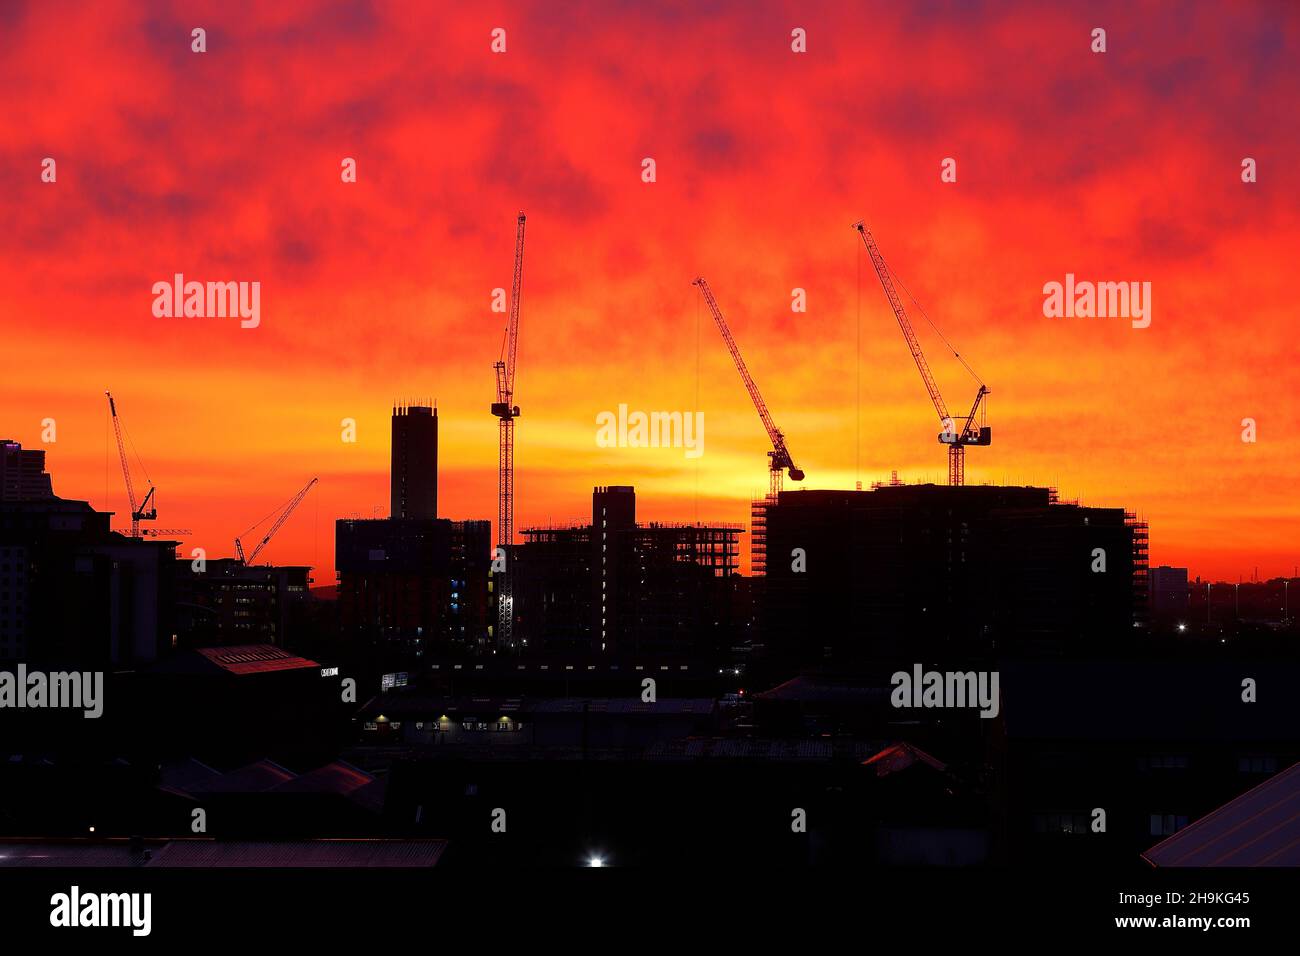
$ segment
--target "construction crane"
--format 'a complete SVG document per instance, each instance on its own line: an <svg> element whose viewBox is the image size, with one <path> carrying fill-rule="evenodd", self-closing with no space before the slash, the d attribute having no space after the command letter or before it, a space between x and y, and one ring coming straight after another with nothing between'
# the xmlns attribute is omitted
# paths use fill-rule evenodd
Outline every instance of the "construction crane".
<svg viewBox="0 0 1300 956"><path fill-rule="evenodd" d="M110 392L106 391L107 396L131 512L131 522L130 538L141 538L140 522L157 520L157 513L154 501L155 487L145 474L149 489L143 500L137 503L136 495L130 471L123 435L123 431L117 411L115 401Z"/></svg>
<svg viewBox="0 0 1300 956"><path fill-rule="evenodd" d="M509 317L502 346L501 359L494 364L498 400L491 405L491 413L499 419L498 523L497 530L499 556L509 561L508 555L513 543L514 487L514 419L520 415L520 408L513 403L520 307L523 256L526 218L522 211L517 219L513 281L509 309ZM498 620L496 637L498 646L513 646L513 623L512 574L508 568L496 581Z"/></svg>
<svg viewBox="0 0 1300 956"><path fill-rule="evenodd" d="M754 380L750 374L714 296L703 277L697 277L692 283L699 287L728 348L739 373L771 441L773 450L768 452L770 479L768 500L774 502L782 489L784 471L795 481L802 481L806 475L794 463L786 446L783 434L776 426Z"/></svg>
<svg viewBox="0 0 1300 956"><path fill-rule="evenodd" d="M964 458L966 445L985 446L991 444L991 429L981 421L976 425L976 419L990 390L954 348L953 353L977 382L979 387L969 413L960 425L952 419L895 287L895 281L878 247L862 220L853 225L860 234L937 413L943 430L938 434L938 440L948 446L949 462L949 486L960 486L964 485ZM952 348L945 337L944 342Z"/></svg>
<svg viewBox="0 0 1300 956"><path fill-rule="evenodd" d="M234 540L239 562L242 565L251 565L317 482L319 478L313 477L290 501L262 519ZM279 514L268 531L251 553L246 557L241 538L262 524L272 516Z"/></svg>

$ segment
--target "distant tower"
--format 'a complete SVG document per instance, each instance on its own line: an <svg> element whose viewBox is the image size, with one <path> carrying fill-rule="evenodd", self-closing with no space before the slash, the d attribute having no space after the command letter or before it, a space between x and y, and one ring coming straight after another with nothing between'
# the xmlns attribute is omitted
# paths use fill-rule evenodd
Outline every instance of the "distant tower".
<svg viewBox="0 0 1300 956"><path fill-rule="evenodd" d="M24 450L20 444L10 439L0 440L0 501L17 501L54 498L49 474L45 472L45 450Z"/></svg>
<svg viewBox="0 0 1300 956"><path fill-rule="evenodd" d="M392 416L390 480L391 484L391 518L433 519L437 517L437 469L438 423L436 406L399 405L394 407Z"/></svg>

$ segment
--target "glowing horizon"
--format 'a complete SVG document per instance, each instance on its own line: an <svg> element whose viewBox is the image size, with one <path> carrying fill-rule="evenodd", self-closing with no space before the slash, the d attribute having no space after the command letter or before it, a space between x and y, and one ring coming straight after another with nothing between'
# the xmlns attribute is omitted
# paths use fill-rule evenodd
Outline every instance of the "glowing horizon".
<svg viewBox="0 0 1300 956"><path fill-rule="evenodd" d="M993 446L967 451L967 482L1057 487L1063 500L1132 510L1151 525L1150 561L1218 580L1289 575L1300 561L1297 467L1286 437L1300 415L1292 256L1300 244L1300 202L1286 177L1300 134L1284 117L1299 98L1300 11L1096 6L1076 11L1018 2L979 12L957 5L938 17L890 4L824 4L813 13L764 4L597 9L560 21L543 5L496 4L487 12L342 2L325 15L295 3L239 11L209 2L183 14L112 1L56 17L17 4L0 11L0 76L7 90L0 307L7 367L0 377L0 435L45 452L56 492L130 519L103 392L111 389L136 450L158 488L158 527L193 529L178 553L233 554L233 538L318 475L321 480L261 557L316 567L315 584L332 584L334 519L388 514L389 409L405 395L431 396L439 404L441 516L496 520L497 421L489 413L504 316L491 311L492 290L509 286L516 213L528 214L516 396L516 529L588 517L593 485L635 485L640 520L748 523L750 500L766 493L768 439L692 280L705 275L806 481L785 487L852 488L856 482L947 480L937 419L852 222L865 218L889 264L989 386ZM1045 318L1043 285L1066 279L1151 282L1151 327L1119 319ZM201 282L260 282L260 320L155 317L153 285L178 273ZM705 449L599 447L598 415L629 409L704 413ZM912 318L951 411L965 414L976 386L918 313ZM1089 32L1106 26L1109 51L1092 54ZM190 53L192 27L207 29L207 53ZM492 54L490 30L508 29L508 52ZM790 51L791 28L807 29L808 53ZM1259 182L1241 182L1242 158L1258 161ZM356 158L357 183L340 182L343 158ZM940 182L943 158L956 158L957 182ZM57 160L57 182L41 182L42 158ZM793 289L806 289L807 313L791 312ZM44 418L57 421L57 442L41 443ZM1241 441L1244 418L1257 421L1258 442ZM357 421L357 443L339 440L346 418ZM656 182L642 182L643 158L656 159Z"/></svg>

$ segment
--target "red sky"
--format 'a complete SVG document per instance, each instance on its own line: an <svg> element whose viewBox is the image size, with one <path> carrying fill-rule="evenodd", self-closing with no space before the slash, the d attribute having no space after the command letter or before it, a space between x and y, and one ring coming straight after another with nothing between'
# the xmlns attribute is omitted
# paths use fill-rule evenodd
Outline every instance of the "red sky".
<svg viewBox="0 0 1300 956"><path fill-rule="evenodd" d="M1294 294L1300 211L1293 169L1300 155L1300 11L1292 3L1107 5L881 3L435 4L11 3L0 5L0 333L0 434L46 450L57 494L127 511L102 392L111 388L158 494L159 526L193 529L184 546L230 555L233 538L317 474L322 480L264 556L317 565L316 583L332 582L334 518L387 513L388 415L394 399L436 396L442 424L440 511L451 518L495 516L496 422L488 413L503 320L489 310L492 288L509 285L515 214L529 214L517 385L517 525L584 516L593 484L636 484L642 519L748 521L748 498L765 490L768 442L691 278L706 275L810 487L946 479L934 413L851 222L864 217L894 270L990 386L994 445L968 453L967 481L1055 485L1065 499L1133 509L1151 523L1151 559L1217 578L1288 573L1300 561L1296 450L1284 436L1300 422ZM234 319L155 319L151 286L179 271L192 279L261 281L262 326L243 330ZM689 462L679 449L599 449L594 417L618 407L705 412L705 455ZM1095 281L1151 281L1154 321L1044 318L1042 286L1069 273ZM951 407L967 407L975 386L917 313L917 328ZM189 52L194 26L206 28L208 53ZM340 182L342 158L357 159L358 183ZM1107 29L1107 53L1089 51L1094 26ZM507 53L490 52L492 28L507 29ZM41 445L41 419L57 420L57 442ZM358 443L339 440L344 417L357 419ZM943 158L956 158L958 182L940 183ZM1241 182L1242 158L1257 160L1259 182ZM790 312L794 287L807 289L808 312ZM45 156L57 159L57 183L39 180ZM807 30L807 54L790 51L793 28ZM641 182L642 158L656 159L657 182ZM1257 420L1258 442L1241 441L1244 417Z"/></svg>

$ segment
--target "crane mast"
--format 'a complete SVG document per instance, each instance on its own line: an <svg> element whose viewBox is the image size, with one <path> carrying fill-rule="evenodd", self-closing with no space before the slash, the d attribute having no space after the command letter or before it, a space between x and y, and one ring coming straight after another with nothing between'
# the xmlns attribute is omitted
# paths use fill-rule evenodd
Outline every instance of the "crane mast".
<svg viewBox="0 0 1300 956"><path fill-rule="evenodd" d="M782 471L788 471L790 478L795 481L802 481L806 475L794 463L786 446L783 434L776 426L764 400L744 361L717 302L704 278L698 276L692 283L699 287L728 348L738 371L771 441L774 450L768 452L770 473L769 500L774 502L782 487Z"/></svg>
<svg viewBox="0 0 1300 956"><path fill-rule="evenodd" d="M966 445L989 445L991 441L991 429L976 424L976 417L989 389L981 382L968 416L959 427L951 417L896 288L892 275L873 237L861 220L853 225L861 237L938 416L942 427L938 440L948 446L949 460L949 486L960 486L964 484L964 455Z"/></svg>
<svg viewBox="0 0 1300 956"><path fill-rule="evenodd" d="M508 566L510 550L513 544L514 491L514 420L521 412L513 402L519 320L526 216L521 212L517 219L514 268L508 323L503 344L501 360L495 363L497 401L491 405L491 413L499 419L498 519L497 532L499 555L507 560L507 570L499 576L496 584L498 619L496 636L498 645L513 646L513 624L512 575Z"/></svg>
<svg viewBox="0 0 1300 956"><path fill-rule="evenodd" d="M131 475L121 426L114 399L110 392L106 391L123 474L131 512L131 538L141 538L140 521L156 520L157 514L156 507L150 507L154 497L154 488L151 481L145 499L138 503Z"/></svg>
<svg viewBox="0 0 1300 956"><path fill-rule="evenodd" d="M253 562L279 530L317 482L319 478L313 477L283 508L278 517L266 534L250 554L246 557L240 537L235 538L235 545L240 565L251 565Z"/></svg>

